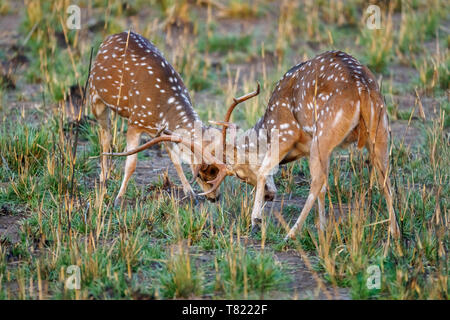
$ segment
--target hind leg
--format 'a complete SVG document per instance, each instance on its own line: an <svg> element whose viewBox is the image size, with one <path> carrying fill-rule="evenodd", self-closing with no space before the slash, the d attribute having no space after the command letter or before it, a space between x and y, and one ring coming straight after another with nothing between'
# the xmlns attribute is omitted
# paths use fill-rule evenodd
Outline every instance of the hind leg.
<svg viewBox="0 0 450 320"><path fill-rule="evenodd" d="M318 201L319 217L319 229L323 231L325 231L327 222L325 214L325 196L327 188L326 184L324 184L321 189L319 193L317 201Z"/></svg>
<svg viewBox="0 0 450 320"><path fill-rule="evenodd" d="M387 132L380 133L380 131L374 144L368 145L368 147L370 154L371 164L375 167L377 175L378 182L383 191L385 198L389 214L390 226L390 231L394 238L398 238L400 235L400 231L398 223L393 206L390 180L388 174L389 173L388 166L388 152Z"/></svg>
<svg viewBox="0 0 450 320"><path fill-rule="evenodd" d="M110 152L112 136L111 137L110 129L109 108L103 103L98 101L92 104L92 111L97 120L100 125L100 141L102 148L102 153L106 153ZM109 163L108 157L101 155L101 167L100 180L101 184L105 183L109 175L108 161Z"/></svg>
<svg viewBox="0 0 450 320"><path fill-rule="evenodd" d="M288 233L287 238L294 239L296 232L300 230L317 198L319 205L319 225L325 225L325 214L324 201L328 174L329 160L332 152L336 146L340 145L357 124L360 115L358 108L355 112L354 106L349 104L344 98L338 96L337 98L333 98L328 102L331 106L334 104L340 106L340 110L332 116L321 112L319 117L315 125L316 129L311 143L310 154L310 171L312 179L309 194L306 202L297 221ZM352 117L345 116L352 115Z"/></svg>
<svg viewBox="0 0 450 320"><path fill-rule="evenodd" d="M328 170L329 157L331 153L331 150L325 152L319 152L319 147L316 139L314 139L311 147L310 162L310 171L312 179L311 182L309 195L299 217L294 225L290 230L286 238L295 239L295 233L301 229L315 201L318 197L324 187L326 187L326 181ZM319 203L320 225L324 222L324 214L323 201L320 205L321 199L319 198ZM323 199L324 201L324 191L323 194Z"/></svg>

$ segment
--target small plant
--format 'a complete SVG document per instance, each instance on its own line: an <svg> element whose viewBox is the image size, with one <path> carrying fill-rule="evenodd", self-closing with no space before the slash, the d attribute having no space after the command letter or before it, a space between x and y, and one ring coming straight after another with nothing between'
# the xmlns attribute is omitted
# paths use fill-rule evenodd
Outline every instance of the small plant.
<svg viewBox="0 0 450 320"><path fill-rule="evenodd" d="M9 0L0 0L0 15L5 15L10 11L10 7Z"/></svg>
<svg viewBox="0 0 450 320"><path fill-rule="evenodd" d="M220 16L238 19L245 19L258 17L262 15L263 11L260 6L255 3L249 3L243 0L231 0L227 6L220 7Z"/></svg>
<svg viewBox="0 0 450 320"><path fill-rule="evenodd" d="M267 292L276 288L281 288L287 279L282 270L281 264L275 260L273 255L267 252L248 250L238 244L234 244L229 241L227 248L222 252L217 261L218 265L217 273L219 272L215 287L223 291L227 297L233 298L255 296L262 298Z"/></svg>
<svg viewBox="0 0 450 320"><path fill-rule="evenodd" d="M421 87L427 91L439 89L444 90L448 90L450 87L450 81L448 76L450 67L450 58L448 55L442 56L437 56L432 57L428 57L422 60L417 60L415 64L416 69L419 71L418 81Z"/></svg>
<svg viewBox="0 0 450 320"><path fill-rule="evenodd" d="M25 173L31 175L36 174L42 167L51 146L49 132L45 127L37 129L26 124L12 129L3 124L0 134L0 163L9 168L15 174Z"/></svg>
<svg viewBox="0 0 450 320"><path fill-rule="evenodd" d="M202 291L202 276L195 266L192 265L188 251L180 246L182 246L180 243L179 252L176 253L172 251L166 265L167 269L167 272L161 276L162 294L167 298L193 298L200 295Z"/></svg>
<svg viewBox="0 0 450 320"><path fill-rule="evenodd" d="M367 64L370 69L379 72L385 71L386 68L393 54L393 30L392 13L395 6L390 5L388 13L385 15L383 23L384 29L370 29L365 26L362 27L360 42L365 49L366 55L365 59Z"/></svg>

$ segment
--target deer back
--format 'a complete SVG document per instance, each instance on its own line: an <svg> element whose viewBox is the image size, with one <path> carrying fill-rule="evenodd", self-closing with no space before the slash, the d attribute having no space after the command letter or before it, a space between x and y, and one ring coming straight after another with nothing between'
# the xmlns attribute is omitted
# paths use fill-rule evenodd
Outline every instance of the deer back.
<svg viewBox="0 0 450 320"><path fill-rule="evenodd" d="M285 141L293 132L292 128L296 127L311 136L317 135L321 136L330 124L336 120L345 123L344 118L350 119L353 127L342 129L349 131L349 140L358 140L358 146L363 146L367 138L375 135L375 125L387 126L387 116L382 97L375 78L369 69L358 62L355 58L341 51L330 51L319 55L312 59L301 63L291 68L278 82L271 97L265 114L255 127L255 129L263 128L269 131L277 128Z"/></svg>
<svg viewBox="0 0 450 320"><path fill-rule="evenodd" d="M155 46L151 42L140 35L133 32L124 32L107 37L101 45L92 68L90 79L91 101L94 103L100 100L110 108L129 120L129 124L151 130L158 128L165 127L170 130L181 128L192 128L194 121L198 120L198 116L194 110L187 90L180 76Z"/></svg>

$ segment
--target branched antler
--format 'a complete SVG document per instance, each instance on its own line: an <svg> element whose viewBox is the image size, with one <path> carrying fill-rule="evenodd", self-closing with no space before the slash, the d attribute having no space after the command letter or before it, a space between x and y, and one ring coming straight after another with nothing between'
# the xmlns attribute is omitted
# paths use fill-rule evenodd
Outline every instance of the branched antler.
<svg viewBox="0 0 450 320"><path fill-rule="evenodd" d="M223 161L226 162L226 140L227 128L230 127L234 126L236 129L235 125L229 122L232 113L234 109L238 104L243 102L258 95L260 92L260 84L261 83L257 82L257 89L254 91L242 96L238 98L233 98L233 102L228 109L223 122L217 121L209 121L210 123L223 126L222 131L222 142L224 147L223 150Z"/></svg>

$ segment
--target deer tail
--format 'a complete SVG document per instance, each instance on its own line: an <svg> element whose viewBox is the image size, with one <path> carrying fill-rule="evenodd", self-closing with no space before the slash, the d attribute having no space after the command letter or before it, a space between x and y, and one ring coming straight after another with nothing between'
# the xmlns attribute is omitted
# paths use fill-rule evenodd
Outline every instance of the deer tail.
<svg viewBox="0 0 450 320"><path fill-rule="evenodd" d="M385 132L387 132L387 111L382 97L379 91L375 90L367 91L363 90L362 93L360 117L360 122L358 136L358 148L361 148L367 144L367 140L370 139L371 144L375 144L375 141L379 138L384 139Z"/></svg>
<svg viewBox="0 0 450 320"><path fill-rule="evenodd" d="M359 149L363 148L366 144L369 135L371 124L371 115L370 117L371 109L371 101L369 93L364 90L361 93L361 99L360 118L358 134L358 139L357 146Z"/></svg>

